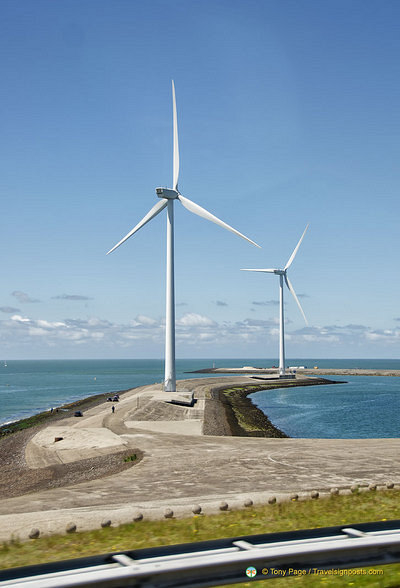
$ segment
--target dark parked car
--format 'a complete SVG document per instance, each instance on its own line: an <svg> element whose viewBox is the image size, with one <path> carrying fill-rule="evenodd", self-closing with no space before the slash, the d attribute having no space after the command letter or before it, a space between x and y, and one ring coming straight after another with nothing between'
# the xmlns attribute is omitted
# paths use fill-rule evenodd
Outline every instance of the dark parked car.
<svg viewBox="0 0 400 588"><path fill-rule="evenodd" d="M75 411L74 416L77 417L82 417L83 415L81 411Z"/></svg>

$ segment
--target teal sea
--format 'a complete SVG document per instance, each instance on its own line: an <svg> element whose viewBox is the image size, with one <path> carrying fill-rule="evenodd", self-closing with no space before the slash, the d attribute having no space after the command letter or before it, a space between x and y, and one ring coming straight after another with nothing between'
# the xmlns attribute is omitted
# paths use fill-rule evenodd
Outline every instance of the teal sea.
<svg viewBox="0 0 400 588"><path fill-rule="evenodd" d="M356 438L375 437L398 437L400 432L400 378L355 376L345 378L348 383L335 385L302 387L261 392L251 395L253 402L263 410L275 425L292 437ZM70 402L93 395L127 389L162 381L163 377L164 362L160 360L9 360L0 362L0 424L16 420ZM264 368L278 364L276 359L247 359L186 359L177 361L177 379L203 377L208 375L187 373L195 370L212 367L241 367L246 364ZM400 369L400 360L362 359L288 359L288 365L299 365L338 368L391 369ZM330 379L343 379L333 375Z"/></svg>
<svg viewBox="0 0 400 588"><path fill-rule="evenodd" d="M291 437L298 438L304 437L311 438L394 438L400 436L400 377L348 376L343 378L336 376L326 376L331 380L346 381L346 384L300 387L258 392L250 396L254 404L268 416L272 423Z"/></svg>

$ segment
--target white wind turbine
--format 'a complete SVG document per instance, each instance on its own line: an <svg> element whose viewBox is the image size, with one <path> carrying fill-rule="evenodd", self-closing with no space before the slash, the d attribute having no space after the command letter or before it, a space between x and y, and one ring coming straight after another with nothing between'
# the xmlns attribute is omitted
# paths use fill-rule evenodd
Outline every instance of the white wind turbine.
<svg viewBox="0 0 400 588"><path fill-rule="evenodd" d="M173 114L173 188L156 187L156 194L161 199L133 229L106 254L108 255L146 224L167 207L167 246L166 269L166 329L165 352L165 369L164 390L170 392L176 392L175 347L175 313L174 290L174 227L173 206L176 199L189 211L234 233L258 247L256 243L200 206L183 196L178 190L179 160L177 114L174 82L172 80Z"/></svg>
<svg viewBox="0 0 400 588"><path fill-rule="evenodd" d="M284 304L283 283L284 281L292 294L304 318L306 325L308 324L305 314L297 297L293 287L287 275L287 271L291 265L295 257L309 225L307 225L301 237L288 261L283 269L244 269L240 271L249 271L271 273L278 275L280 280L280 344L279 367L279 372L280 376L285 376L285 353L284 330Z"/></svg>

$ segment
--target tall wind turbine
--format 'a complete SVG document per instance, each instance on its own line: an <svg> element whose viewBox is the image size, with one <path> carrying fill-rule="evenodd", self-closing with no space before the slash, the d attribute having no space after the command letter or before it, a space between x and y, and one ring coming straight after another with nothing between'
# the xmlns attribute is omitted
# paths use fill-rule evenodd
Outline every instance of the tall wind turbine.
<svg viewBox="0 0 400 588"><path fill-rule="evenodd" d="M256 243L197 204L183 196L178 189L179 165L178 130L177 121L177 114L174 82L172 81L173 115L173 188L157 187L156 192L157 196L161 199L130 232L109 251L107 255L112 252L163 210L167 206L167 237L166 278L166 329L165 352L165 369L164 390L168 392L176 392L175 347L175 317L174 284L174 202L176 199L189 211L234 233L258 247Z"/></svg>
<svg viewBox="0 0 400 588"><path fill-rule="evenodd" d="M279 276L280 298L280 344L279 367L279 372L280 376L285 376L285 353L284 330L284 294L283 292L284 288L283 283L285 282L289 290L292 294L304 318L306 325L308 324L305 314L297 297L293 287L287 275L287 271L291 265L295 257L309 225L307 225L300 239L292 253L288 261L283 269L244 269L241 271L250 271L268 273L272 273Z"/></svg>

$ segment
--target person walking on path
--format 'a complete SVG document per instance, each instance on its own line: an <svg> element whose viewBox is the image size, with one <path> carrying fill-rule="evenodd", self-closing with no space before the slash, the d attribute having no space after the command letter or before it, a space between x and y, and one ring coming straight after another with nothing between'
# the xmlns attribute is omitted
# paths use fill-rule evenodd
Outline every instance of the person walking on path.
<svg viewBox="0 0 400 588"><path fill-rule="evenodd" d="M116 412L115 411L115 407L113 404L112 409L112 413Z"/></svg>

